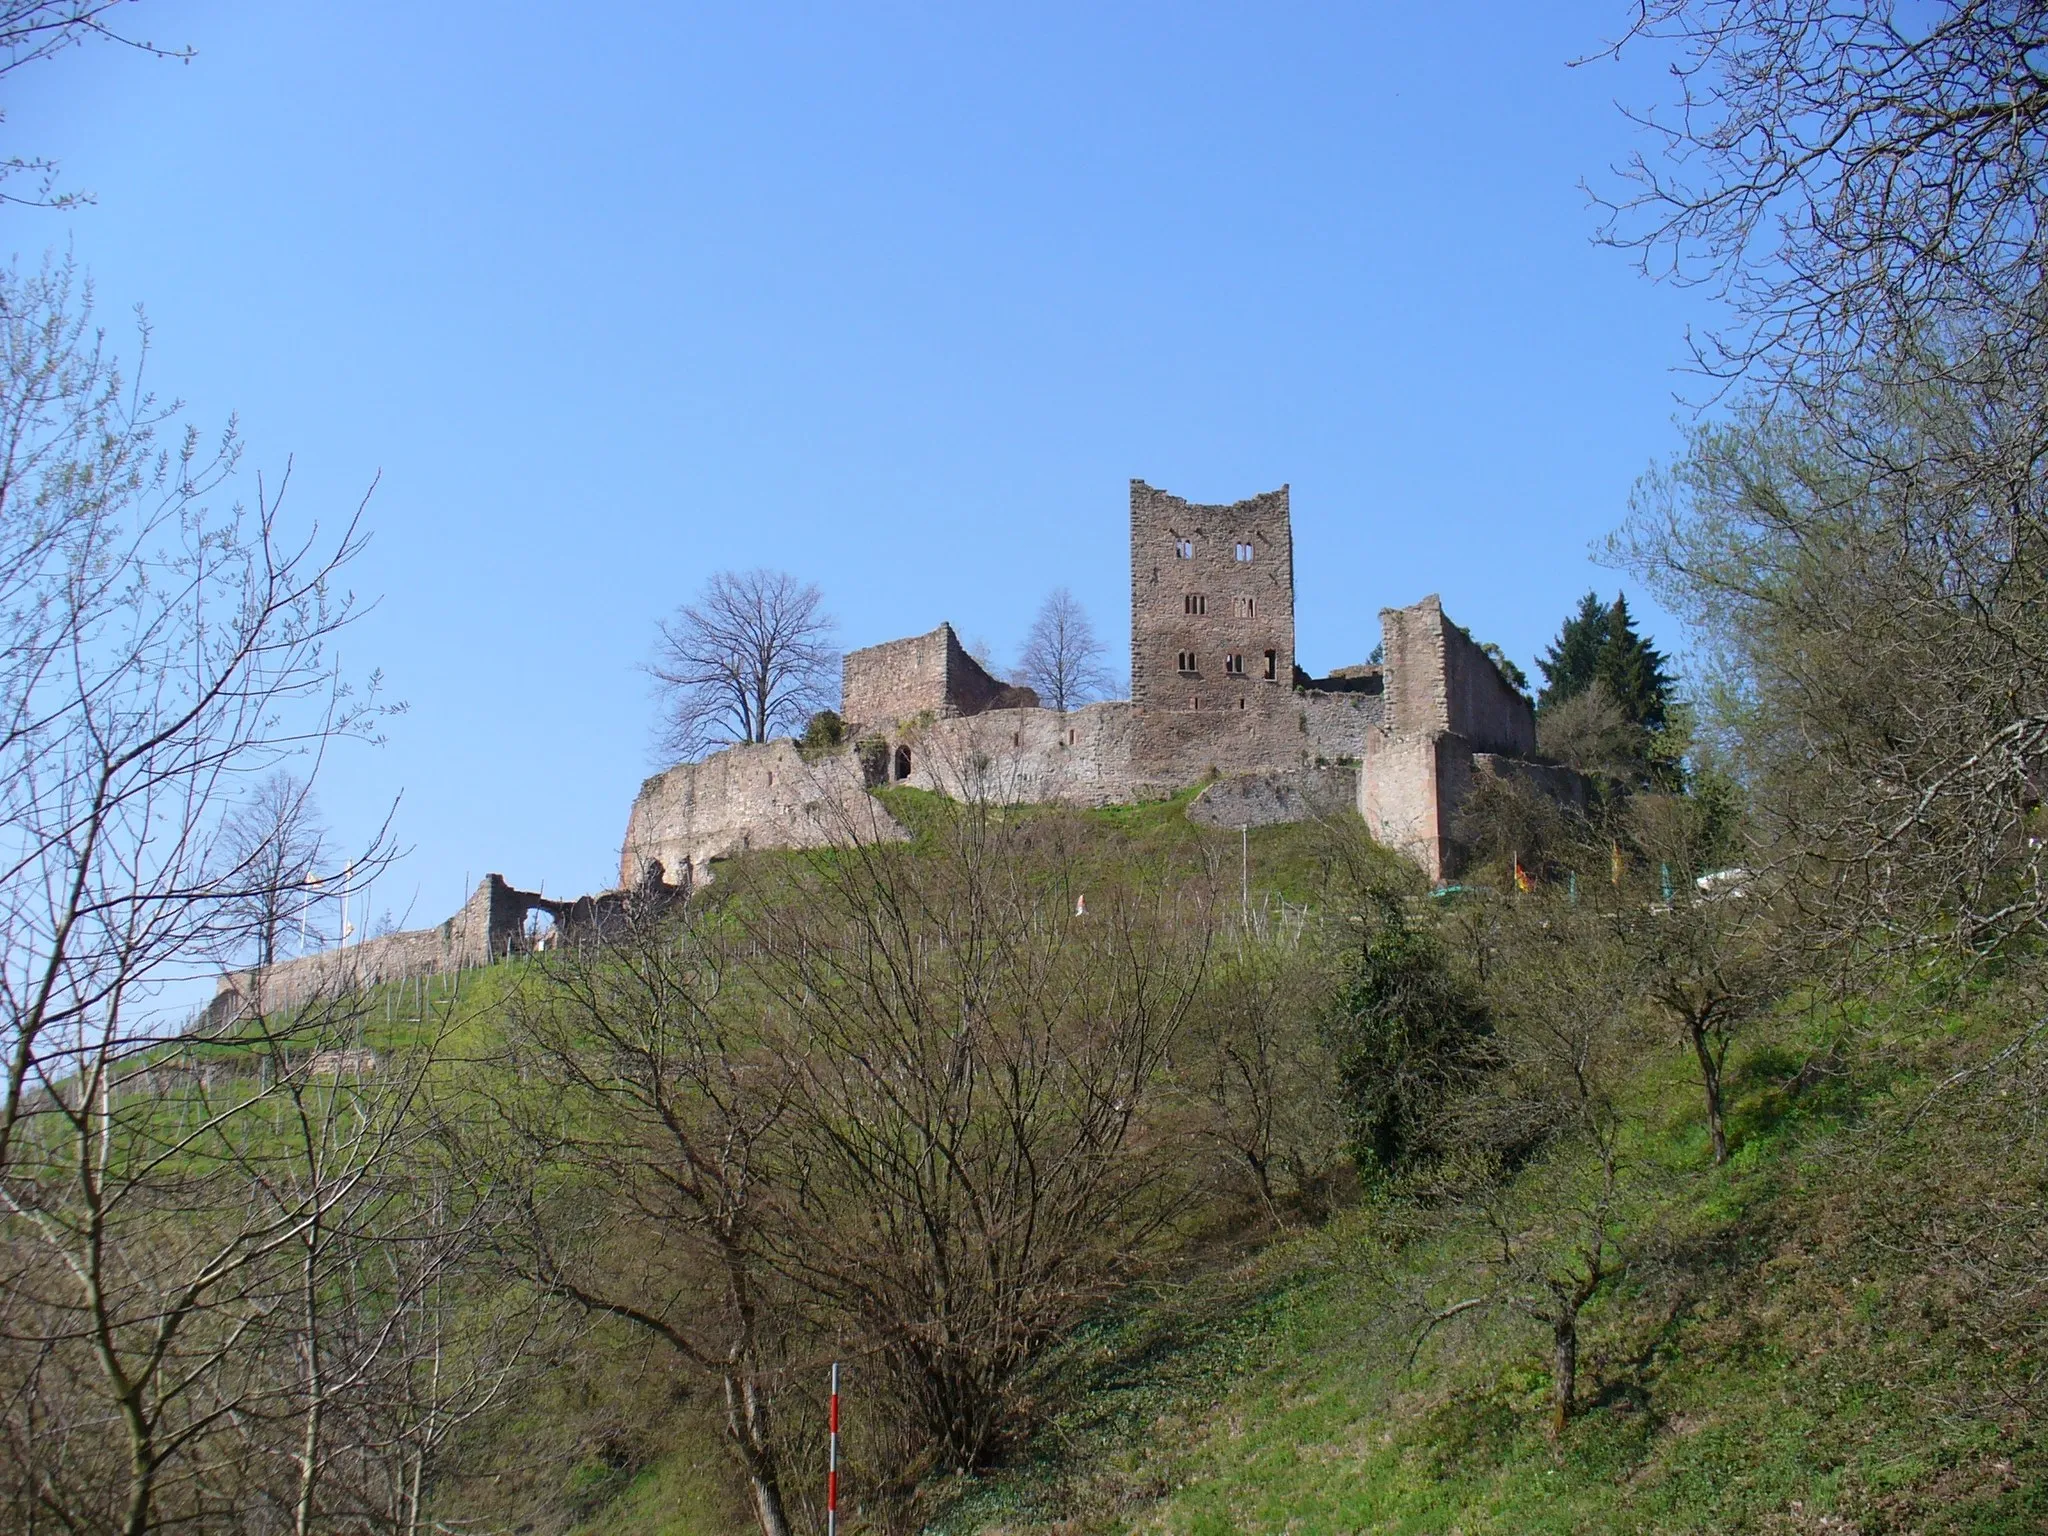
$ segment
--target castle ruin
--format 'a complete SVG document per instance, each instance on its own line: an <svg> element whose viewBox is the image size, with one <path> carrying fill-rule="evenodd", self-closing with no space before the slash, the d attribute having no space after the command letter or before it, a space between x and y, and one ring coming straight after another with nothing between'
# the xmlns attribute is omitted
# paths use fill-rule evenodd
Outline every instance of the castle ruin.
<svg viewBox="0 0 2048 1536"><path fill-rule="evenodd" d="M648 779L633 806L622 851L621 883L631 884L650 861L702 875L712 861L749 849L811 846L840 837L904 835L865 791L895 782L952 796L1096 806L1162 797L1207 781L1189 815L1216 825L1264 824L1355 810L1374 835L1440 879L1457 869L1456 813L1480 776L1522 777L1569 799L1582 793L1573 775L1537 762L1533 706L1433 598L1380 613L1383 663L1350 665L1312 679L1295 662L1294 554L1288 486L1227 505L1198 505L1134 479L1130 488L1132 632L1131 698L1059 712L1042 708L1032 690L1001 684L964 652L951 626L847 654L842 695L849 746L811 762L789 741L734 746Z"/></svg>
<svg viewBox="0 0 2048 1536"><path fill-rule="evenodd" d="M964 650L952 626L847 652L842 667L843 744L808 756L793 739L730 746L648 778L630 808L616 890L559 903L488 877L461 911L444 923L222 977L215 1012L284 1007L361 984L485 965L543 943L531 919L544 913L559 934L602 933L637 901L678 899L719 860L752 850L801 848L908 835L870 790L896 783L957 797L1092 807L1160 798L1203 784L1187 814L1208 825L1235 827L1358 814L1374 837L1440 880L1459 868L1458 810L1482 778L1519 778L1562 800L1583 799L1584 783L1568 770L1537 762L1533 707L1434 597L1379 613L1382 658L1311 678L1296 664L1294 554L1288 486L1231 504L1199 505L1134 479L1130 484L1132 697L1062 712L1044 708L1034 690L996 679Z"/></svg>

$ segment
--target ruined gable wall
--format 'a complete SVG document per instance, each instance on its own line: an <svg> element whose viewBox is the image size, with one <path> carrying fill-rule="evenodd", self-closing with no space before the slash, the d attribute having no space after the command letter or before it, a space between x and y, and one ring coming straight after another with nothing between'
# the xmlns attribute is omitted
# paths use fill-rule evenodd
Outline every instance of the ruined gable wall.
<svg viewBox="0 0 2048 1536"><path fill-rule="evenodd" d="M1036 700L1029 690L1016 689L991 676L962 646L950 624L944 623L928 634L886 642L847 653L842 662L842 715L850 722L873 727L929 714L935 717L977 713L985 709Z"/></svg>
<svg viewBox="0 0 2048 1536"><path fill-rule="evenodd" d="M869 725L913 717L922 712L939 713L947 699L949 652L953 643L950 627L943 624L930 633L887 642L847 652L842 663L842 715L850 722Z"/></svg>
<svg viewBox="0 0 2048 1536"><path fill-rule="evenodd" d="M1532 756L1537 749L1533 704L1507 682L1489 656L1463 632L1446 620L1444 642L1445 690L1449 708L1450 729L1470 742L1476 751L1524 756Z"/></svg>
<svg viewBox="0 0 2048 1536"><path fill-rule="evenodd" d="M670 882L702 877L708 861L750 849L820 847L852 836L899 840L905 833L865 791L858 760L846 750L807 764L788 739L726 748L698 762L679 764L645 782L633 804L621 852L621 886L639 885L650 860L660 860Z"/></svg>
<svg viewBox="0 0 2048 1536"><path fill-rule="evenodd" d="M1008 685L990 675L964 648L949 625L941 625L947 641L945 690L940 714L945 715L973 715L1004 703L1006 695L1014 692Z"/></svg>
<svg viewBox="0 0 2048 1536"><path fill-rule="evenodd" d="M1523 755L1536 751L1533 705L1506 682L1490 658L1444 615L1439 597L1433 595L1410 607L1381 610L1386 672L1387 724L1400 731L1449 731L1462 737L1478 750Z"/></svg>

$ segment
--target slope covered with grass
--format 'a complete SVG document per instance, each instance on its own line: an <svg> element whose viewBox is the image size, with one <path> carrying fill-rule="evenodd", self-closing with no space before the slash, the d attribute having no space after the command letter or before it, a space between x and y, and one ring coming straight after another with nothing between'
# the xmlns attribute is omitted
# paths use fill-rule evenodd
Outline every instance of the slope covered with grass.
<svg viewBox="0 0 2048 1536"><path fill-rule="evenodd" d="M1838 1012L1780 1021L1753 1041L1739 1064L1735 1157L1710 1169L1678 1055L1644 1060L1635 1089L1648 1108L1655 1190L1637 1211L1638 1249L1625 1280L1589 1310L1584 1409L1556 1444L1543 1433L1548 1382L1542 1330L1520 1318L1476 1310L1422 1337L1431 1306L1459 1300L1491 1235L1476 1214L1417 1224L1405 1214L1359 1207L1244 1264L1158 1291L1077 1344L1064 1365L1086 1386L1025 1466L963 1493L947 1531L1404 1532L2038 1531L2048 1527L2048 1457L2036 1397L2039 1302L2022 1255L1972 1242L1990 1209L2027 1214L2002 1240L2039 1252L2042 1142L1985 1105L2011 1088L1983 1068L2007 1043L2012 994L2000 991L1947 1011L1912 1006L1889 1067L1857 1060ZM1554 1181L1565 1171L1544 1159L1522 1178Z"/></svg>

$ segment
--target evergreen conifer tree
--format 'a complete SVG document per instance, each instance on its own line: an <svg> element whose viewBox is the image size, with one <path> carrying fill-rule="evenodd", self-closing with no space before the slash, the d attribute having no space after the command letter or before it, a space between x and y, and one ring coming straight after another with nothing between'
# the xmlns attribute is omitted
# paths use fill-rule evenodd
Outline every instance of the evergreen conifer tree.
<svg viewBox="0 0 2048 1536"><path fill-rule="evenodd" d="M1590 590L1581 599L1577 613L1567 618L1553 644L1537 662L1545 677L1545 686L1536 700L1539 711L1584 692L1597 677L1600 655L1608 637L1609 608Z"/></svg>
<svg viewBox="0 0 2048 1536"><path fill-rule="evenodd" d="M1631 723L1653 732L1665 728L1671 683L1662 654L1636 630L1624 596L1618 595L1604 616L1605 634L1596 659L1594 671Z"/></svg>

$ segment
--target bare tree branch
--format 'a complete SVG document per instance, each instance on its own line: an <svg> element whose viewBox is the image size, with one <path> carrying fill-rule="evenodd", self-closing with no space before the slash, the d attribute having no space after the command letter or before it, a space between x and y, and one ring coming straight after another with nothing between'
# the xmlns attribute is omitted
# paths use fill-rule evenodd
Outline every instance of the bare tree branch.
<svg viewBox="0 0 2048 1536"><path fill-rule="evenodd" d="M1020 679L1036 690L1046 707L1064 712L1107 695L1116 685L1102 662L1103 649L1084 610L1066 587L1059 587L1046 597L1028 634L1019 662Z"/></svg>
<svg viewBox="0 0 2048 1536"><path fill-rule="evenodd" d="M666 752L689 759L722 744L766 741L775 735L798 733L812 714L836 701L838 653L829 642L836 622L825 612L819 590L783 572L758 570L714 574L697 600L660 624L655 657L649 667L662 707L658 744Z"/></svg>

